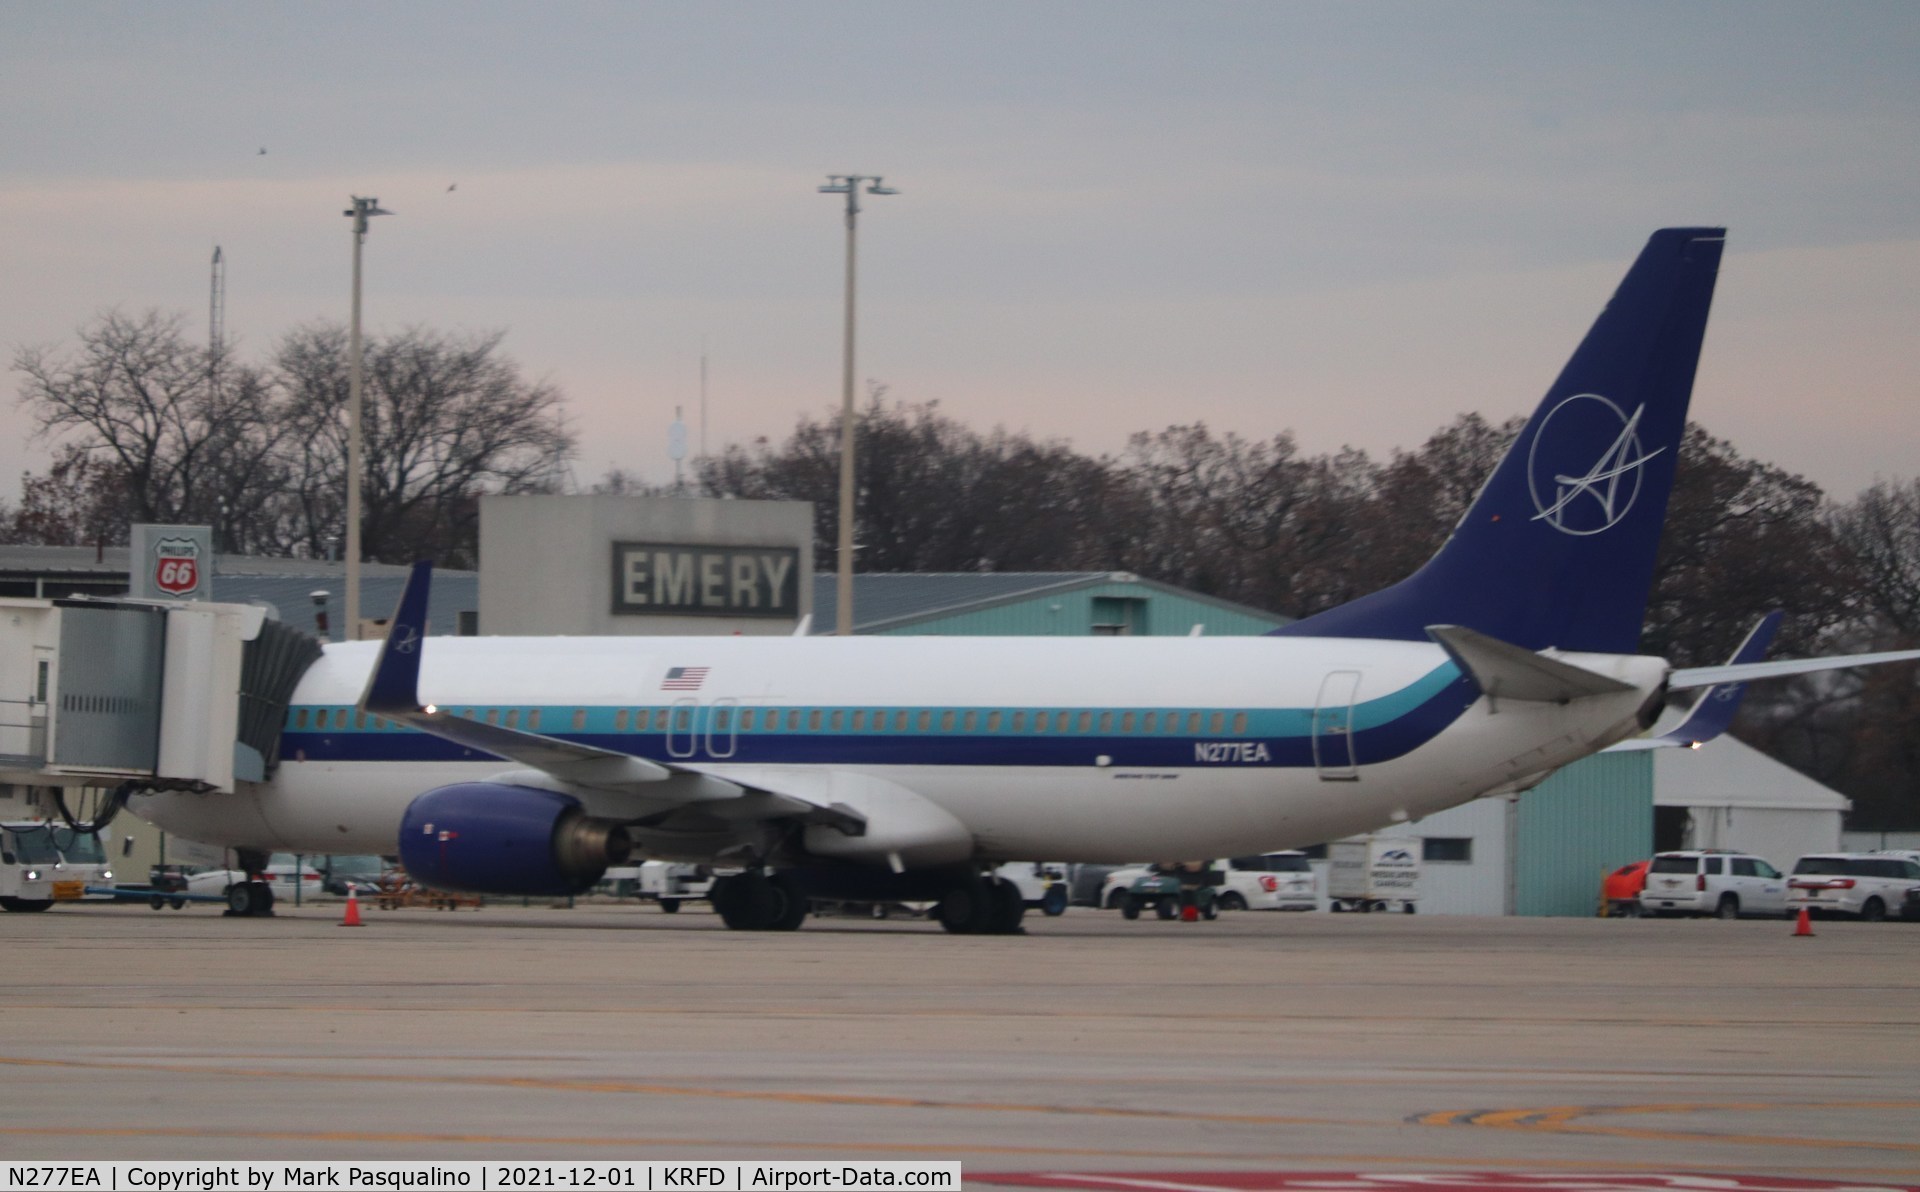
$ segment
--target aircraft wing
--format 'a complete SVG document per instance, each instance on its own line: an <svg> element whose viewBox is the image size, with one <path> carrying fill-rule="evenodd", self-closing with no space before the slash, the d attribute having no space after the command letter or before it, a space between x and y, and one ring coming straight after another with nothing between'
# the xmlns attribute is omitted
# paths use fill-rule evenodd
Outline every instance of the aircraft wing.
<svg viewBox="0 0 1920 1192"><path fill-rule="evenodd" d="M856 831L861 817L809 797L809 792L775 788L777 784L734 782L693 767L645 759L630 754L465 718L419 700L418 685L432 564L416 562L359 703L360 709L455 743L525 765L569 784L633 799L648 814L682 806L738 800L751 817L792 816Z"/></svg>

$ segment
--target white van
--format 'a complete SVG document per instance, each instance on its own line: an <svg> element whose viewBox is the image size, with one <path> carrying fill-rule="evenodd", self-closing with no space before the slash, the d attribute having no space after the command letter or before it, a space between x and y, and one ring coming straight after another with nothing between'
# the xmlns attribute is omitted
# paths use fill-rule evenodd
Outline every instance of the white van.
<svg viewBox="0 0 1920 1192"><path fill-rule="evenodd" d="M1920 886L1920 864L1904 857L1887 854L1830 853L1803 856L1795 863L1789 885L1789 909L1796 912L1803 907L1813 914L1837 913L1857 916L1868 921L1880 921L1892 914L1902 914L1910 887Z"/></svg>

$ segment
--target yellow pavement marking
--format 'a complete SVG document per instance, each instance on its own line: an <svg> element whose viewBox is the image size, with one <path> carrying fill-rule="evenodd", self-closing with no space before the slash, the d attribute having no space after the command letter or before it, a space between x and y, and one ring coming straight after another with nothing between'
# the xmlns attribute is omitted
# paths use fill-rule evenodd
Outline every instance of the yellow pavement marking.
<svg viewBox="0 0 1920 1192"><path fill-rule="evenodd" d="M1862 1149L1920 1155L1920 1143L1822 1138L1775 1134L1745 1134L1703 1130L1691 1131L1583 1124L1578 1119L1609 1116L1727 1112L1784 1112L1830 1110L1920 1110L1920 1100L1847 1100L1811 1102L1695 1102L1610 1106L1553 1106L1515 1109L1438 1111L1410 1119L1416 1124L1434 1126L1473 1126L1510 1130L1603 1136L1651 1141L1707 1141L1748 1145L1826 1149Z"/></svg>
<svg viewBox="0 0 1920 1192"><path fill-rule="evenodd" d="M1382 1120L1217 1113L1110 1106L951 1100L916 1097L742 1089L646 1083L611 1079L576 1079L453 1074L369 1073L282 1070L171 1063L67 1060L0 1056L0 1065L91 1070L138 1071L209 1077L368 1083L483 1085L507 1088L787 1103L791 1104L972 1111L1264 1125L1379 1127Z"/></svg>

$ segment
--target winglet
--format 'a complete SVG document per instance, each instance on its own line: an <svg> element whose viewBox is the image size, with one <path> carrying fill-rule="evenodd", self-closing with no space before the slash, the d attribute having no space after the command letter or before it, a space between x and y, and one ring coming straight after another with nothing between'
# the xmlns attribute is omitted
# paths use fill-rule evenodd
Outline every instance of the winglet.
<svg viewBox="0 0 1920 1192"><path fill-rule="evenodd" d="M1697 747L1723 734L1730 726L1742 703L1747 684L1744 680L1716 684L1703 691L1680 724L1652 739L1676 745ZM1783 618L1782 610L1774 610L1761 619L1734 653L1728 665L1743 665L1763 661Z"/></svg>
<svg viewBox="0 0 1920 1192"><path fill-rule="evenodd" d="M360 706L370 712L392 714L419 710L417 687L426 626L426 613L430 589L432 564L423 560L415 563L392 619L387 636L360 701Z"/></svg>

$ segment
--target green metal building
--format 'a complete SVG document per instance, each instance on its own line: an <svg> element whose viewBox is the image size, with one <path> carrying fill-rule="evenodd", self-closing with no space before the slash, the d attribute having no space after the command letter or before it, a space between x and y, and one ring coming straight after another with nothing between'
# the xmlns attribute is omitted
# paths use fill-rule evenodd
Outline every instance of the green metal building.
<svg viewBox="0 0 1920 1192"><path fill-rule="evenodd" d="M1045 573L867 573L854 575L854 630L861 634L998 636L1187 636L1198 628L1206 636L1255 636L1287 623L1289 618L1206 596L1124 572L1051 572ZM835 575L818 572L814 590L814 632L829 632L836 619Z"/></svg>

